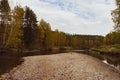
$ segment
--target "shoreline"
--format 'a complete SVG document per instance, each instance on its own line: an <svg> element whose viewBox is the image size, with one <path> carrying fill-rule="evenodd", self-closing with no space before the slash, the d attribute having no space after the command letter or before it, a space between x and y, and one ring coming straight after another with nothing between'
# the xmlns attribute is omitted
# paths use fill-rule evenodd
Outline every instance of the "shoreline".
<svg viewBox="0 0 120 80"><path fill-rule="evenodd" d="M93 80L97 80L101 79L108 80L119 80L120 78L120 73L112 67L104 63L98 59L94 58L94 57L82 54L71 52L73 53L66 53L60 54L48 55L34 56L24 57L24 62L9 73L6 79L11 80L23 80L27 79L32 80L41 80L46 76L45 78L51 80L55 79L56 80L61 80L59 79L66 80L73 80L71 79L80 80L87 80L85 79ZM76 76L78 75L79 77ZM23 79L22 77L23 75Z"/></svg>

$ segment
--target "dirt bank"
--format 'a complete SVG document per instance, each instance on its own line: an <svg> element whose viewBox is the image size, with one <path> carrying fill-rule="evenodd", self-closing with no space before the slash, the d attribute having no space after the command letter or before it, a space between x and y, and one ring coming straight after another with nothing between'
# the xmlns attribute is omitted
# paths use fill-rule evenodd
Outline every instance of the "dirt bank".
<svg viewBox="0 0 120 80"><path fill-rule="evenodd" d="M99 60L90 56L82 54L72 53L62 53L64 54L47 55L37 56L25 57L25 62L24 62L15 70L10 72L9 75L6 80L120 80L120 75L115 69L111 67L106 64L103 63Z"/></svg>

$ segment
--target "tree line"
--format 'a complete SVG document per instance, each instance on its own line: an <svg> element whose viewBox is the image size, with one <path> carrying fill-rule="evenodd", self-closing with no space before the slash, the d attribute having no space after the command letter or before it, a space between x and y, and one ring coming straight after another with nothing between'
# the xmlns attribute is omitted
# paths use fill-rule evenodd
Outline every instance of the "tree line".
<svg viewBox="0 0 120 80"><path fill-rule="evenodd" d="M1 51L3 49L11 48L16 49L49 49L47 50L54 48L66 48L83 49L88 49L92 47L101 45L103 42L103 36L93 35L84 35L70 34L57 30L57 29L53 31L51 28L51 24L42 19L43 20L39 21L38 22L37 17L33 10L31 9L27 6L25 8L21 8L23 7L17 5L14 9L11 10L8 0L1 0L0 3L0 47Z"/></svg>

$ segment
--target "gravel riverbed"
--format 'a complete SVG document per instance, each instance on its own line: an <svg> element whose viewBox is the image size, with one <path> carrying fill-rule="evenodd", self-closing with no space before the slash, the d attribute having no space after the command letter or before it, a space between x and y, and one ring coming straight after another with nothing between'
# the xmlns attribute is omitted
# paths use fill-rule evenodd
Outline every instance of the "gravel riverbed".
<svg viewBox="0 0 120 80"><path fill-rule="evenodd" d="M61 54L47 55L33 56L25 57L22 59L26 60L19 66L14 70L10 72L6 79L4 80L120 80L120 73L112 67L93 57L87 55L75 53L63 53Z"/></svg>

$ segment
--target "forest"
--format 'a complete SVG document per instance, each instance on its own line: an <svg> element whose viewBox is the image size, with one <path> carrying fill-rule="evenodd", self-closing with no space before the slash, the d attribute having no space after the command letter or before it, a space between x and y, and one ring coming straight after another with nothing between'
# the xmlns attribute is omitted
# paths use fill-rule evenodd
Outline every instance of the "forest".
<svg viewBox="0 0 120 80"><path fill-rule="evenodd" d="M10 5L9 1L7 0L0 0L0 80L54 80L105 80L103 79L110 80L120 80L120 26L120 0L116 0L116 9L112 10L111 13L112 19L114 24L113 29L112 31L105 35L101 35L81 34L72 34L61 31L57 29L53 30L51 24L45 20L41 17L41 20L38 20L38 17L32 9L30 8L31 6L22 7L21 5L16 5L13 9Z"/></svg>
<svg viewBox="0 0 120 80"><path fill-rule="evenodd" d="M1 0L0 3L0 50L12 49L15 50L29 50L40 49L44 50L61 49L89 49L103 45L111 45L120 44L120 26L119 28L120 23L119 20L120 16L119 11L120 13L120 7L118 3L116 9L112 11L111 15L113 16L113 22L115 23L114 30L106 35L107 36L95 35L88 35L72 34L66 33L57 29L56 30L52 30L52 28L49 22L47 22L43 19L40 21L37 20L37 17L33 10L32 10L27 6L24 8L23 8L19 5L18 5L12 9L11 8L9 4L8 0ZM119 3L119 0L116 2Z"/></svg>
<svg viewBox="0 0 120 80"><path fill-rule="evenodd" d="M48 49L46 50L57 48L66 48L83 49L88 49L94 46L98 46L102 44L103 36L95 35L85 35L71 34L60 31L57 28L54 32L51 28L51 24L42 19L43 20L39 21L38 22L37 17L33 10L31 10L27 5L25 8L21 8L23 7L17 5L12 11L7 0L3 0L1 1L0 10L0 44L0 48L1 50L8 49L20 49L25 50L42 49Z"/></svg>

